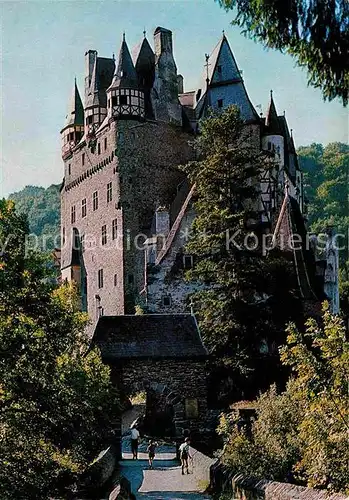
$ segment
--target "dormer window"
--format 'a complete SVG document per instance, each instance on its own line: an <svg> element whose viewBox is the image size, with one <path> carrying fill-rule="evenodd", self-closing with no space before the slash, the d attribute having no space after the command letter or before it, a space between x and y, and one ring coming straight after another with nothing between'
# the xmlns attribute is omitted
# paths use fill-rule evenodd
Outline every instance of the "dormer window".
<svg viewBox="0 0 349 500"><path fill-rule="evenodd" d="M217 66L217 71L220 76L222 73L222 66L220 65Z"/></svg>

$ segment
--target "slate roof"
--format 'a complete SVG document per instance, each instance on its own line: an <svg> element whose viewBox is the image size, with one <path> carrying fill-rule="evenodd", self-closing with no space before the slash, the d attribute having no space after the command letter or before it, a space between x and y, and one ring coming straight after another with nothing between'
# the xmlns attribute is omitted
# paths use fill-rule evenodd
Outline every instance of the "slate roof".
<svg viewBox="0 0 349 500"><path fill-rule="evenodd" d="M201 91L200 97L196 104L196 116L199 119L206 114L207 110L211 105L210 89L221 86L230 89L230 97L232 102L240 107L243 120L248 122L259 123L260 118L253 105L249 97L244 84L243 79L237 65L235 58L228 41L224 34L210 55L208 61L208 77L209 89L207 93L206 72L199 87ZM216 71L219 61L221 61L223 70L221 75Z"/></svg>
<svg viewBox="0 0 349 500"><path fill-rule="evenodd" d="M84 125L84 111L81 99L76 82L75 82L70 102L67 115L66 116L66 120L63 129L70 126L79 125Z"/></svg>
<svg viewBox="0 0 349 500"><path fill-rule="evenodd" d="M144 37L142 41L132 50L132 57L134 65L137 71L144 69L148 69L152 68L155 64L155 55L146 37Z"/></svg>
<svg viewBox="0 0 349 500"><path fill-rule="evenodd" d="M138 88L138 83L137 74L134 66L132 60L124 35L119 54L118 65L116 68L110 88Z"/></svg>
<svg viewBox="0 0 349 500"><path fill-rule="evenodd" d="M175 358L179 359L194 358L203 358L207 356L207 351L203 345L194 315L187 314L151 314L144 315L102 316L97 323L91 345L97 345L101 350L103 359L108 361L128 359L157 358Z"/></svg>
<svg viewBox="0 0 349 500"><path fill-rule="evenodd" d="M317 300L319 293L316 278L316 266L314 254L307 246L307 233L303 218L297 201L288 194L286 194L282 205L273 236L273 244L282 251L292 256L294 262L295 270L300 296L304 299ZM294 239L294 235L300 236L302 244L298 243L298 238Z"/></svg>
<svg viewBox="0 0 349 500"><path fill-rule="evenodd" d="M296 170L299 170L299 168L297 156L294 143L293 138L290 133L288 126L287 121L285 116L279 116L278 118L284 140L284 152L285 156L284 158L285 166L288 172L291 179L295 182L295 176Z"/></svg>
<svg viewBox="0 0 349 500"><path fill-rule="evenodd" d="M90 87L87 96L85 106L87 108L91 106L96 106L107 107L107 102L106 89L110 86L113 76L115 68L115 63L113 59L97 57L94 65L91 81Z"/></svg>
<svg viewBox="0 0 349 500"><path fill-rule="evenodd" d="M267 128L267 133L270 135L282 135L282 131L280 123L273 98L272 91L271 92L271 96L270 101L267 112L265 121L265 125Z"/></svg>

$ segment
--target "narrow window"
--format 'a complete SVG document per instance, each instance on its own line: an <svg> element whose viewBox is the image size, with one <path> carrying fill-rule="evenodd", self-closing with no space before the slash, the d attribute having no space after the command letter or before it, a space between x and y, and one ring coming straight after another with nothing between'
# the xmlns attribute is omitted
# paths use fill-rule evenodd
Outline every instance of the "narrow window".
<svg viewBox="0 0 349 500"><path fill-rule="evenodd" d="M117 274L114 274L114 286L117 286Z"/></svg>
<svg viewBox="0 0 349 500"><path fill-rule="evenodd" d="M107 148L107 138L104 138L104 149L106 152Z"/></svg>
<svg viewBox="0 0 349 500"><path fill-rule="evenodd" d="M76 208L74 204L71 208L71 223L74 224L76 220Z"/></svg>
<svg viewBox="0 0 349 500"><path fill-rule="evenodd" d="M82 166L86 165L85 164L85 153L82 153Z"/></svg>
<svg viewBox="0 0 349 500"><path fill-rule="evenodd" d="M65 244L66 237L65 234L65 227L63 227L62 232L62 243L64 247Z"/></svg>
<svg viewBox="0 0 349 500"><path fill-rule="evenodd" d="M104 316L104 309L102 306L100 309L100 316Z"/></svg>
<svg viewBox="0 0 349 500"><path fill-rule="evenodd" d="M163 296L162 298L162 302L163 306L168 307L172 306L171 305L171 297L169 296Z"/></svg>
<svg viewBox="0 0 349 500"><path fill-rule="evenodd" d="M87 117L87 125L89 125L93 123L93 115L91 115Z"/></svg>
<svg viewBox="0 0 349 500"><path fill-rule="evenodd" d="M86 217L87 214L87 210L86 199L85 197L82 201L82 218Z"/></svg>
<svg viewBox="0 0 349 500"><path fill-rule="evenodd" d="M125 95L120 95L119 99L120 101L120 105L127 105L127 96Z"/></svg>
<svg viewBox="0 0 349 500"><path fill-rule="evenodd" d="M117 219L114 219L112 222L112 238L114 241L117 237Z"/></svg>
<svg viewBox="0 0 349 500"><path fill-rule="evenodd" d="M223 106L223 99L218 99L217 104L218 108L222 108Z"/></svg>
<svg viewBox="0 0 349 500"><path fill-rule="evenodd" d="M96 192L93 192L93 209L95 212L98 208L98 191L94 191Z"/></svg>
<svg viewBox="0 0 349 500"><path fill-rule="evenodd" d="M108 203L112 201L112 182L111 182L107 184L107 201Z"/></svg>
<svg viewBox="0 0 349 500"><path fill-rule="evenodd" d="M102 245L106 245L107 243L107 229L106 225L103 225L102 228L102 236L101 241Z"/></svg>
<svg viewBox="0 0 349 500"><path fill-rule="evenodd" d="M99 156L101 152L101 147L100 143L98 143L97 147L98 153Z"/></svg>
<svg viewBox="0 0 349 500"><path fill-rule="evenodd" d="M98 286L99 288L103 288L103 283L104 279L103 274L103 269L99 269L98 272Z"/></svg>
<svg viewBox="0 0 349 500"><path fill-rule="evenodd" d="M193 256L188 254L183 256L183 263L184 269L191 269L193 266Z"/></svg>
<svg viewBox="0 0 349 500"><path fill-rule="evenodd" d="M71 175L71 164L68 164L68 175Z"/></svg>

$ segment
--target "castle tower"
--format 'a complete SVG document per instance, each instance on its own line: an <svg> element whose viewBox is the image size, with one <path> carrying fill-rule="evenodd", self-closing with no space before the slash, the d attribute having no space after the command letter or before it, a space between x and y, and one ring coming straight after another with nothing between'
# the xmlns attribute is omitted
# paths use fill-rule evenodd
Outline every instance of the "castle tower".
<svg viewBox="0 0 349 500"><path fill-rule="evenodd" d="M151 96L155 119L164 122L169 122L181 126L182 124L182 109L178 97L178 90L177 69L173 54L172 39L172 31L161 27L157 27L154 33L155 61L155 78Z"/></svg>
<svg viewBox="0 0 349 500"><path fill-rule="evenodd" d="M260 119L249 98L242 77L241 72L238 68L236 61L225 34L221 38L209 57L207 57L205 66L206 68L204 76L201 83L201 91L199 94L197 105L197 114L198 118L205 115L207 111L207 106L217 110L222 109L234 104L239 106L242 119L247 123L259 124ZM209 99L205 98L207 93L209 93Z"/></svg>
<svg viewBox="0 0 349 500"><path fill-rule="evenodd" d="M69 156L73 147L78 144L82 137L84 132L84 111L77 85L75 81L70 103L69 105L68 112L64 126L61 131L62 145L62 156L63 160Z"/></svg>
<svg viewBox="0 0 349 500"><path fill-rule="evenodd" d="M145 114L144 97L144 92L139 88L137 75L125 38L124 34L119 55L118 65L116 69L110 86L107 91L108 109L108 117L119 119L139 119L144 118Z"/></svg>

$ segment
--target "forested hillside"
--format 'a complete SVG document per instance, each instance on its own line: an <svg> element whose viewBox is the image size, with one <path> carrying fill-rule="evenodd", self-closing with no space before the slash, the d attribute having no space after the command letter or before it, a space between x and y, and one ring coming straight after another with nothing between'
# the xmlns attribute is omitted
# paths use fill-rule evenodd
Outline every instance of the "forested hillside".
<svg viewBox="0 0 349 500"><path fill-rule="evenodd" d="M42 187L32 186L27 186L21 191L12 194L8 197L15 202L16 206L17 212L26 214L28 217L30 233L39 237L38 241L41 249L46 250L52 250L55 246L59 246L60 220L60 200L59 185L52 185L46 189Z"/></svg>
<svg viewBox="0 0 349 500"><path fill-rule="evenodd" d="M333 226L338 234L344 235L337 241L346 248L340 251L341 274L341 295L343 302L343 307L348 308L349 296L349 252L348 241L349 219L349 146L342 143L332 143L324 147L320 144L314 144L308 146L300 147L298 151L300 166L304 173L304 181L306 196L309 202L309 221L310 229L316 233L322 232L329 226Z"/></svg>

